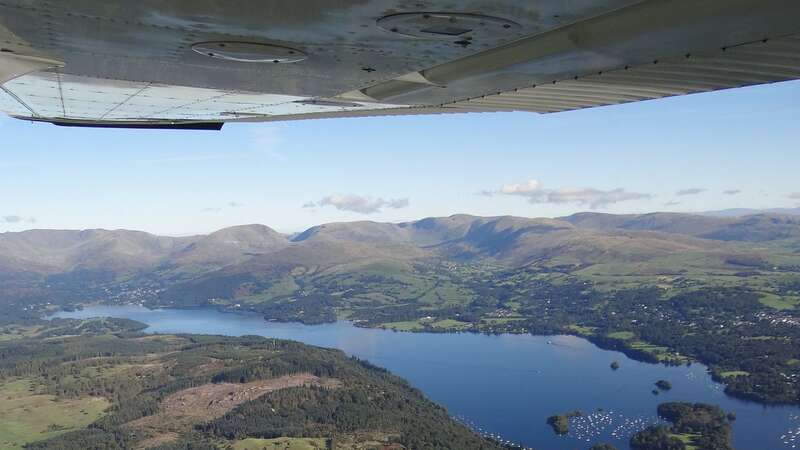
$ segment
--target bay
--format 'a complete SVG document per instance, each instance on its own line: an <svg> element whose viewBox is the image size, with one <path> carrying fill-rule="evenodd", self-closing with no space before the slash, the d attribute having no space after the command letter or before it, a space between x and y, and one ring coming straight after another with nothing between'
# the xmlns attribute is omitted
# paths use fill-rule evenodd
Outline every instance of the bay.
<svg viewBox="0 0 800 450"><path fill-rule="evenodd" d="M685 401L715 404L737 415L732 429L734 445L738 450L763 450L800 448L800 408L792 406L768 406L733 398L724 394L722 385L713 381L702 364L674 367L637 362L618 352L603 350L584 339L572 336L486 335L463 333L403 333L377 329L358 328L347 322L311 326L294 323L267 322L258 314L224 312L212 309L166 309L150 310L140 306L93 306L77 311L61 311L54 316L67 318L112 317L133 319L148 324L147 333L193 333L237 336L254 335L294 340L317 346L336 348L385 368L408 380L433 400L445 406L451 414L479 431L529 448L561 450L586 449L595 443L609 442L619 449L628 449L628 441L632 433L656 420L656 406L664 401ZM548 415L581 410L586 416L572 419L569 435L557 437L546 423ZM653 396L654 382L661 379L671 381L672 390ZM619 361L620 370L610 370L612 361Z"/></svg>

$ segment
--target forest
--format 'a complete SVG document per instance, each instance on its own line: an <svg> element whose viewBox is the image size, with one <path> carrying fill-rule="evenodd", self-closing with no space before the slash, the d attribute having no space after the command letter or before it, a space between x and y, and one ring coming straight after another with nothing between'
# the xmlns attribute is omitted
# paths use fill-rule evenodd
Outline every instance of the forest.
<svg viewBox="0 0 800 450"><path fill-rule="evenodd" d="M253 337L236 338L195 335L146 335L141 332L142 324L133 321L112 319L73 320L62 319L37 329L34 337L21 324L0 343L0 393L17 402L18 409L0 410L0 421L18 419L22 409L48 401L47 419L62 418L52 423L43 423L44 418L28 423L31 439L22 443L0 433L0 446L24 446L29 449L122 449L138 447L165 449L228 448L245 439L298 438L313 437L335 449L358 449L381 444L388 448L463 449L500 450L501 445L475 434L403 380L362 360L350 358L340 351L313 347L290 341ZM71 420L77 404L84 424ZM40 412L35 408L28 408L34 416Z"/></svg>
<svg viewBox="0 0 800 450"><path fill-rule="evenodd" d="M632 450L683 450L691 448L702 450L732 450L730 438L731 429L730 420L732 416L726 414L719 407L697 403L670 402L660 404L657 409L658 415L670 424L651 426L633 436L630 443Z"/></svg>

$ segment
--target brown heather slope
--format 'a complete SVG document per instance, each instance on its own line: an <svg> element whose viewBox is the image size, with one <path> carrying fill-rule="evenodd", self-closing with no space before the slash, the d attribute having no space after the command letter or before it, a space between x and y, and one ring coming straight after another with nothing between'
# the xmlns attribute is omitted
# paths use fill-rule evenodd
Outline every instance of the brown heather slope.
<svg viewBox="0 0 800 450"><path fill-rule="evenodd" d="M125 427L147 437L137 444L137 448L146 448L171 442L177 439L181 434L191 430L193 425L209 421L224 415L243 403L254 400L266 394L280 390L295 387L319 386L330 389L340 388L341 384L337 379L323 379L307 373L302 373L245 383L228 383L208 384L182 390L166 397L160 404L160 411L156 414L136 420L125 425Z"/></svg>

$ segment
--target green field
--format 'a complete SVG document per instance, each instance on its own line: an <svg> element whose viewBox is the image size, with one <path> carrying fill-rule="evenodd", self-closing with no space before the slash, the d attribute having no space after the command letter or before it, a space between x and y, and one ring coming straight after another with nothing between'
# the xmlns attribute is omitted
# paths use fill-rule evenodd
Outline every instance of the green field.
<svg viewBox="0 0 800 450"><path fill-rule="evenodd" d="M0 384L0 449L21 449L24 444L53 437L68 431L84 428L102 415L109 405L108 401L102 398L92 397L77 399L57 399L51 395L34 394L29 380L14 380Z"/></svg>
<svg viewBox="0 0 800 450"><path fill-rule="evenodd" d="M484 318L480 320L485 323L495 325L502 324L506 324L511 322L515 322L527 320L523 317L506 317L504 318Z"/></svg>
<svg viewBox="0 0 800 450"><path fill-rule="evenodd" d="M275 439L247 439L235 442L233 445L233 450L312 450L327 449L327 439L307 438L277 438Z"/></svg>
<svg viewBox="0 0 800 450"><path fill-rule="evenodd" d="M385 323L380 325L381 328L389 329L399 331L419 331L424 329L424 326L418 321L404 321L402 322L395 322Z"/></svg>
<svg viewBox="0 0 800 450"><path fill-rule="evenodd" d="M634 338L634 333L627 331L620 331L616 332L612 332L607 334L607 337L610 338L622 340L629 340Z"/></svg>
<svg viewBox="0 0 800 450"><path fill-rule="evenodd" d="M467 329L471 327L471 324L451 319L445 319L432 323L431 325L433 328L445 330L452 330L454 331Z"/></svg>
<svg viewBox="0 0 800 450"><path fill-rule="evenodd" d="M679 433L675 434L671 434L671 436L677 438L686 445L685 450L697 450L700 448L695 445L693 445L696 441L702 435L693 433Z"/></svg>
<svg viewBox="0 0 800 450"><path fill-rule="evenodd" d="M472 324L452 319L445 319L433 322L431 318L425 319L424 318L413 321L405 321L384 323L380 325L381 328L399 331L422 331L429 327L436 330L449 331L463 331L471 328Z"/></svg>
<svg viewBox="0 0 800 450"><path fill-rule="evenodd" d="M768 293L765 293L759 300L760 303L766 306L779 310L788 310L796 308L800 303L800 299L798 297L788 296L783 296L783 297Z"/></svg>
<svg viewBox="0 0 800 450"><path fill-rule="evenodd" d="M594 327L582 326L575 324L571 324L566 326L566 328L579 334L584 335L594 335L596 328Z"/></svg>
<svg viewBox="0 0 800 450"><path fill-rule="evenodd" d="M654 345L644 341L637 340L637 341L628 342L631 348L649 353L654 356L660 361L666 361L685 362L688 358L676 352L671 352L667 347Z"/></svg>
<svg viewBox="0 0 800 450"><path fill-rule="evenodd" d="M0 342L36 336L35 335L43 328L39 326L29 326L13 325L1 328L0 329Z"/></svg>

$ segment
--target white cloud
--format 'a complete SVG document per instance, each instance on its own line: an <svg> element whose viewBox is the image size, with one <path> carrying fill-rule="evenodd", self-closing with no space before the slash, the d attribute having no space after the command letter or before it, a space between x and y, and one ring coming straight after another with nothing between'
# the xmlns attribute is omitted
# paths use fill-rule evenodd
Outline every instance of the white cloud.
<svg viewBox="0 0 800 450"><path fill-rule="evenodd" d="M532 179L524 183L518 184L507 184L502 186L499 193L510 195L521 195L525 196L534 193L540 192L542 187L540 181Z"/></svg>
<svg viewBox="0 0 800 450"><path fill-rule="evenodd" d="M684 189L677 191L675 195L680 196L682 196L697 195L707 191L707 189L701 188L687 188L689 189Z"/></svg>
<svg viewBox="0 0 800 450"><path fill-rule="evenodd" d="M729 190L724 190L723 193L725 195L737 195L741 193L742 191L738 189L733 189Z"/></svg>
<svg viewBox="0 0 800 450"><path fill-rule="evenodd" d="M788 198L796 200L800 200L800 192L796 192L789 195Z"/></svg>
<svg viewBox="0 0 800 450"><path fill-rule="evenodd" d="M617 203L632 200L651 199L651 194L631 192L621 188L610 190L603 190L592 188L573 188L545 189L538 180L531 179L523 183L509 184L503 185L498 191L482 191L480 195L512 195L527 198L530 203L535 204L549 203L556 204L572 203L582 205L587 205L592 209L602 208Z"/></svg>
<svg viewBox="0 0 800 450"><path fill-rule="evenodd" d="M363 214L371 214L380 212L384 208L398 209L408 207L410 202L407 198L397 199L391 199L375 198L368 196L362 196L354 194L336 194L327 196L316 202L309 202L304 204L302 208L307 208L332 206L341 211L348 211Z"/></svg>

